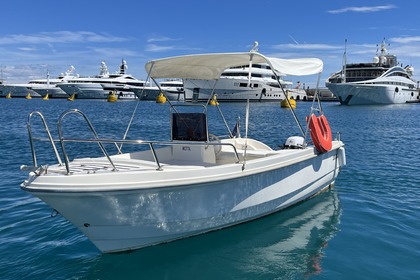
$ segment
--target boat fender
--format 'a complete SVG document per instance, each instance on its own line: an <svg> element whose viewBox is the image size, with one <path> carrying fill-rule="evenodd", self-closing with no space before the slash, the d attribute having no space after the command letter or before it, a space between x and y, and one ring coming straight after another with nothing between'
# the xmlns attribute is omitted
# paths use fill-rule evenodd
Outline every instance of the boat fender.
<svg viewBox="0 0 420 280"><path fill-rule="evenodd" d="M332 147L332 133L328 122L325 116L323 115L317 117L315 114L311 114L307 119L309 126L310 130L311 138L318 152L323 153L328 152Z"/></svg>
<svg viewBox="0 0 420 280"><path fill-rule="evenodd" d="M344 147L340 147L338 151L338 154L339 166L342 167L346 165L346 156Z"/></svg>

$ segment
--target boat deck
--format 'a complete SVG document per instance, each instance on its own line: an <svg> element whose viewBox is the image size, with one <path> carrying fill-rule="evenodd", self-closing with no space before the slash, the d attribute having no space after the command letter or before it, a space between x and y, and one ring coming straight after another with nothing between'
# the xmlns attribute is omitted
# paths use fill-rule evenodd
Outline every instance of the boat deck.
<svg viewBox="0 0 420 280"><path fill-rule="evenodd" d="M130 159L129 162L121 161L114 161L115 168L104 158L93 159L89 158L78 159L71 162L69 166L70 174L85 174L106 173L118 171L118 172L149 171L159 170L156 162L150 162L152 161ZM192 169L202 169L208 167L218 165L204 162L196 162L176 160L169 160L171 161L161 162L160 165L163 170ZM50 165L45 173L56 174L67 174L66 167L63 165Z"/></svg>
<svg viewBox="0 0 420 280"><path fill-rule="evenodd" d="M124 154L111 157L115 167L104 157L98 158L82 158L73 160L69 164L70 175L83 174L109 173L114 172L133 172L154 171L159 170L159 167L155 160L146 159L139 159L137 155L133 154ZM160 170L171 171L182 170L198 170L213 167L231 164L243 164L244 158L244 150L238 150L239 162L233 152L223 151L217 154L215 162L208 162L204 161L175 158L166 158L159 162L160 164ZM246 154L246 161L251 161L277 155L281 155L282 160L288 160L291 155L302 152L302 150L286 149L282 150L249 150ZM60 174L64 175L67 174L66 165L51 165L44 169L43 175L50 175L52 176Z"/></svg>

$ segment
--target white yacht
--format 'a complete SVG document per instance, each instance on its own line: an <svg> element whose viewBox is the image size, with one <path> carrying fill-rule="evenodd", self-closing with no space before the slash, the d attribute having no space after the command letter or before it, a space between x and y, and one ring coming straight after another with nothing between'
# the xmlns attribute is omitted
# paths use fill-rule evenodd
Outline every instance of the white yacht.
<svg viewBox="0 0 420 280"><path fill-rule="evenodd" d="M67 81L57 85L69 95L79 99L107 99L110 93L117 90L117 94L122 97L130 97L134 99L137 98L132 89L132 87L143 87L146 82L135 78L132 76L125 73L128 64L123 60L118 73L114 74L110 74L107 66L104 61L101 62L100 73L94 77L84 77Z"/></svg>
<svg viewBox="0 0 420 280"><path fill-rule="evenodd" d="M228 69L225 70L218 81L188 79L184 80L185 97L186 101L207 101L214 90L218 101L245 101L249 98L250 101L280 101L286 98L275 76L272 72L271 67L267 64L252 64L250 72L249 65L245 65ZM288 81L280 80L283 88L288 90L290 98L303 100L307 98L305 91L292 89L292 82Z"/></svg>
<svg viewBox="0 0 420 280"><path fill-rule="evenodd" d="M156 100L162 91L167 99L173 101L184 101L185 97L182 79L166 79L160 82L154 81L158 85L150 86L149 82L145 86L137 87L131 87L131 90L135 92L136 96L141 100L152 101L156 101Z"/></svg>
<svg viewBox="0 0 420 280"><path fill-rule="evenodd" d="M170 100L175 101L184 101L185 99L185 94L184 90L183 81L180 79L168 79L159 83L160 87L165 93L166 97Z"/></svg>
<svg viewBox="0 0 420 280"><path fill-rule="evenodd" d="M49 79L49 73L47 73L47 79L43 80L36 80L30 88L32 90L39 94L44 98L48 95L48 98L67 98L70 96L58 86L59 83L66 82L73 79L77 79L79 76L74 74L75 70L74 66L70 66L68 70L64 73L61 73L57 78Z"/></svg>
<svg viewBox="0 0 420 280"><path fill-rule="evenodd" d="M326 86L338 99L342 105L358 105L381 104L396 104L401 103L414 102L419 100L419 91L417 82L413 80L413 67L408 65L404 67L397 62L397 57L388 53L385 46L384 40L380 47L380 53L374 57L373 62L348 64L345 62L341 70L331 75L326 81Z"/></svg>
<svg viewBox="0 0 420 280"><path fill-rule="evenodd" d="M9 84L8 83L2 84L0 86L1 87L0 94L1 97L6 97L13 98L17 97L22 98L32 98L36 97L39 98L42 96L30 88L36 84L38 80L32 80L27 83L23 83Z"/></svg>

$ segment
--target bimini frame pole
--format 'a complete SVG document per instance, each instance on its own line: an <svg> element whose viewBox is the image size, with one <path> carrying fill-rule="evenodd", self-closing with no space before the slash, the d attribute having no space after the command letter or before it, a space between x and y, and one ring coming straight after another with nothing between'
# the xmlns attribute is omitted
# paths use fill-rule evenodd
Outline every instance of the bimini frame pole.
<svg viewBox="0 0 420 280"><path fill-rule="evenodd" d="M285 91L283 86L280 81L280 78L274 70L272 71L275 76L278 83L282 91L286 98L286 100L288 104L294 118L299 127L301 132L304 137L305 135L305 133L302 126L299 121L293 108L293 105L292 107L288 98L288 96ZM271 69L273 69L273 66L270 64Z"/></svg>
<svg viewBox="0 0 420 280"><path fill-rule="evenodd" d="M248 134L249 122L249 101L250 103L249 96L248 95L246 106L246 110L245 129L245 144L243 158L244 158L242 168L243 171L245 168L246 163L247 145ZM258 44L257 41L254 45L254 47L250 52L249 68L248 79L248 87L251 87L251 72L254 53L257 49Z"/></svg>
<svg viewBox="0 0 420 280"><path fill-rule="evenodd" d="M125 140L129 131L130 128L135 115L138 107L140 103L142 94L143 94L144 88L145 87L148 80L149 80L150 74L153 68L153 63L150 70L150 71L143 86L143 89L139 97L138 96L138 100L131 117L126 130L123 136L123 140ZM121 153L121 148L122 150L123 143L121 143L121 144L119 147L119 153Z"/></svg>

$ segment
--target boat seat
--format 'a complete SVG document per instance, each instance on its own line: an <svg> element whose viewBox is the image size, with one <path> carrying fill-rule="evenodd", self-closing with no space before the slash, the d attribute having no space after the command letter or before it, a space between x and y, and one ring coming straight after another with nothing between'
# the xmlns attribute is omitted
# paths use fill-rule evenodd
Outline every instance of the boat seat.
<svg viewBox="0 0 420 280"><path fill-rule="evenodd" d="M269 146L257 140L249 138L248 139L242 138L232 138L230 139L226 139L222 141L225 143L229 143L233 145L238 150L243 150L245 149L245 145L247 146L247 150L248 152L253 150L258 151L266 151L270 152L273 151ZM223 147L222 145L222 151L231 150L233 149L228 146L224 145Z"/></svg>

